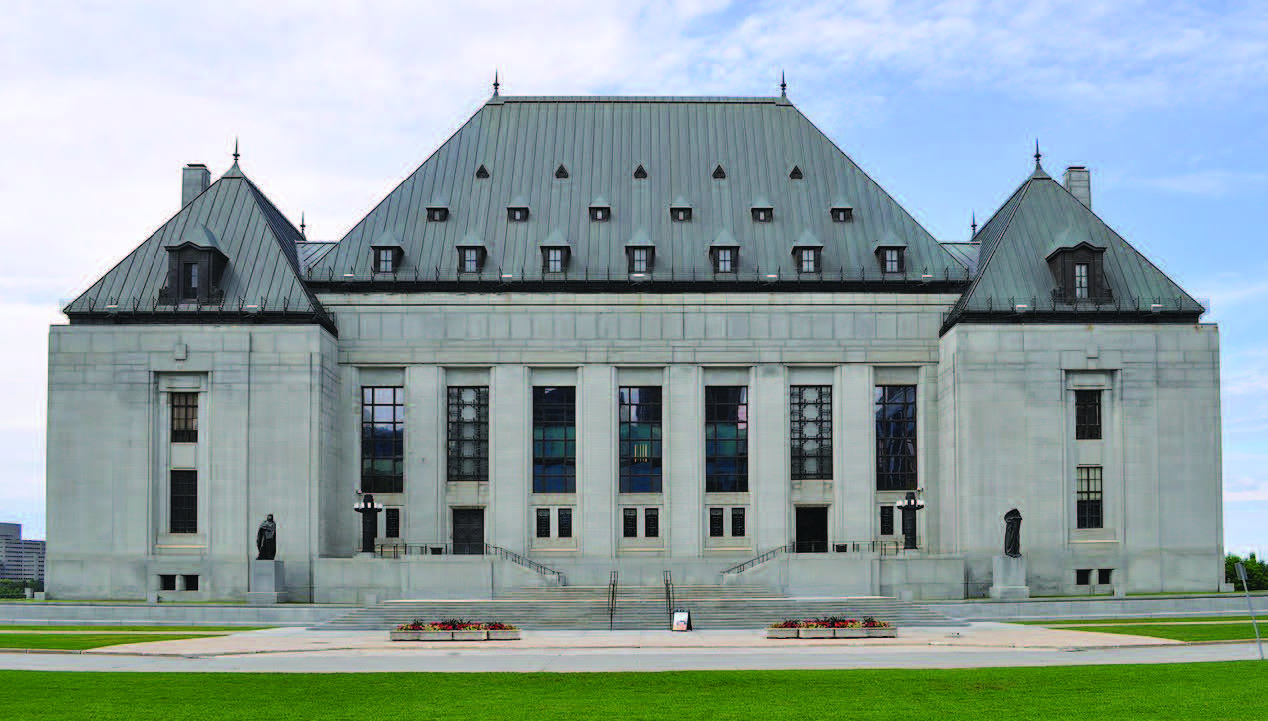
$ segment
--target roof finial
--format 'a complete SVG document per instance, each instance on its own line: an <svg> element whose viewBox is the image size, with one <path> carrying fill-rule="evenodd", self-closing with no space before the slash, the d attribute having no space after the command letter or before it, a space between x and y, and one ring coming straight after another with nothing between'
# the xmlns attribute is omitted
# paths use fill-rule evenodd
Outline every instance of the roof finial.
<svg viewBox="0 0 1268 721"><path fill-rule="evenodd" d="M240 156L239 151L239 140L237 136L235 136L234 151L232 155L235 165L238 161Z"/></svg>
<svg viewBox="0 0 1268 721"><path fill-rule="evenodd" d="M499 96L499 87L500 87L498 70L495 69L495 78L493 84L493 96L495 97Z"/></svg>
<svg viewBox="0 0 1268 721"><path fill-rule="evenodd" d="M786 87L785 73L781 68L781 81L780 86L781 94L781 98L786 98Z"/></svg>
<svg viewBox="0 0 1268 721"><path fill-rule="evenodd" d="M1035 146L1035 152L1034 156L1037 168L1040 167L1041 155L1038 139L1036 137Z"/></svg>
<svg viewBox="0 0 1268 721"><path fill-rule="evenodd" d="M306 238L306 228L305 213L301 210L301 223L300 228L301 236Z"/></svg>
<svg viewBox="0 0 1268 721"><path fill-rule="evenodd" d="M977 226L975 214L975 210L972 214L971 231L971 239L976 236L977 230Z"/></svg>

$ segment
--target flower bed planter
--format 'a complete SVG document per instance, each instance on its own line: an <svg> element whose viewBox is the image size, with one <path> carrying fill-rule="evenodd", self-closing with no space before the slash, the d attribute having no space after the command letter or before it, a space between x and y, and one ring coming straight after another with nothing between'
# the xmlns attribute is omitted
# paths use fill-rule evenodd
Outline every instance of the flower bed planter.
<svg viewBox="0 0 1268 721"><path fill-rule="evenodd" d="M459 630L451 632L453 641L483 641L488 639L487 631L483 630Z"/></svg>
<svg viewBox="0 0 1268 721"><path fill-rule="evenodd" d="M855 639L868 637L867 631L870 629L858 628L838 628L833 629L834 633L833 637L838 639L845 638L850 638Z"/></svg>
<svg viewBox="0 0 1268 721"><path fill-rule="evenodd" d="M897 638L897 630L884 621L870 616L862 619L828 616L828 617L809 619L791 619L772 625L766 629L766 637L777 639L795 638L808 639L853 639L876 638Z"/></svg>
<svg viewBox="0 0 1268 721"><path fill-rule="evenodd" d="M390 631L390 641L448 641L453 640L453 632L447 631L415 631L411 630L407 631L394 631Z"/></svg>
<svg viewBox="0 0 1268 721"><path fill-rule="evenodd" d="M389 637L391 641L460 641L471 642L491 640L520 640L520 630L501 622L485 622L467 621L460 619L445 619L435 622L426 622L418 618L409 623L402 624L390 632Z"/></svg>
<svg viewBox="0 0 1268 721"><path fill-rule="evenodd" d="M487 632L488 640L492 641L509 640L521 640L521 634L519 630L491 630Z"/></svg>
<svg viewBox="0 0 1268 721"><path fill-rule="evenodd" d="M766 631L766 638L785 639L793 639L798 638L798 628L768 628Z"/></svg>
<svg viewBox="0 0 1268 721"><path fill-rule="evenodd" d="M808 639L830 639L834 637L834 629L828 628L802 628L797 630L799 638Z"/></svg>
<svg viewBox="0 0 1268 721"><path fill-rule="evenodd" d="M866 638L897 638L897 628L889 627L883 627L881 628L867 628L862 630L866 632Z"/></svg>

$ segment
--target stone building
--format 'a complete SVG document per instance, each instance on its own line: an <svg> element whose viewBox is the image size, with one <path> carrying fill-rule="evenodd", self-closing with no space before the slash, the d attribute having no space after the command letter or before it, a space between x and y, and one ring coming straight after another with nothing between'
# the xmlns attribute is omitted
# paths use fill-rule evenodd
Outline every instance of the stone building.
<svg viewBox="0 0 1268 721"><path fill-rule="evenodd" d="M985 594L1003 544L1005 512L1019 509L1031 593L1216 591L1223 576L1218 339L1201 306L1093 212L1088 170L1073 166L1058 183L1036 162L1009 199L966 243L939 242L785 98L506 97L496 94L337 243L309 242L235 162L214 184L201 164L184 168L181 209L64 310L71 323L50 329L48 437L48 530L51 597L139 598L158 591L181 598L245 598L257 524L274 513L289 598L325 602L391 598L478 597L537 583L601 584L617 569L624 584L658 584L665 569L684 582L758 582L787 593L953 598ZM367 555L356 504L379 503Z"/></svg>
<svg viewBox="0 0 1268 721"><path fill-rule="evenodd" d="M19 581L30 580L43 581L45 577L45 566L46 546L45 541L22 538L22 525L15 523L0 523L0 579Z"/></svg>

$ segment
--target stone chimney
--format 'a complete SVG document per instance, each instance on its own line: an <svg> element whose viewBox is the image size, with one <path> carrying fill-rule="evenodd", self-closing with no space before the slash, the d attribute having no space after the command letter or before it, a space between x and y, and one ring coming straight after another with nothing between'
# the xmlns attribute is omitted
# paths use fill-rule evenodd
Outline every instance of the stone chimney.
<svg viewBox="0 0 1268 721"><path fill-rule="evenodd" d="M1090 209L1092 204L1091 199L1090 174L1086 166L1069 166L1066 170L1063 177L1063 184L1066 189L1086 206Z"/></svg>
<svg viewBox="0 0 1268 721"><path fill-rule="evenodd" d="M184 207L210 186L210 174L205 165L198 163L191 163L182 169L182 196L181 207Z"/></svg>

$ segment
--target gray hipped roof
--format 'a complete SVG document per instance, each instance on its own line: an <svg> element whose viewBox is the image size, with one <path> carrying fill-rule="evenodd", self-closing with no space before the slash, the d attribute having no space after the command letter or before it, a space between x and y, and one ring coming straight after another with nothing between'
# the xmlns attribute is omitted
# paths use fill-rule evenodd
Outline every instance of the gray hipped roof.
<svg viewBox="0 0 1268 721"><path fill-rule="evenodd" d="M1056 314L1088 313L1110 321L1115 315L1137 317L1142 313L1165 316L1164 320L1196 320L1204 311L1203 307L1059 183L1038 167L978 232L973 241L979 244L975 279L951 312L945 328L965 317L1016 316L1015 305L1025 304L1028 312ZM1057 283L1046 260L1057 249L1074 247L1082 244L1104 249L1103 273L1114 298L1108 302L1082 301L1075 303L1053 301Z"/></svg>
<svg viewBox="0 0 1268 721"><path fill-rule="evenodd" d="M710 246L718 237L732 236L739 249L739 274L782 273L796 277L797 265L789 250L798 238L809 237L823 243L823 275L882 278L871 247L887 237L906 246L905 268L918 279L921 273L967 281L965 270L923 227L785 98L493 97L314 265L306 279L328 284L373 279L371 244L388 232L399 238L404 255L397 274L406 279L457 278L458 246L466 239L478 237L489 251L483 274L494 279L508 274L516 281L542 279L541 248L563 238L572 249L568 280L627 276L626 246L648 242L655 246L657 278L711 280ZM449 220L429 223L424 205L438 195L448 198ZM852 223L833 223L828 209L842 201L854 209ZM593 223L587 210L599 198L611 206L611 219ZM690 222L672 222L668 209L678 201L694 210ZM759 204L774 208L773 222L754 223L750 209ZM508 222L506 208L522 204L531 210L526 222ZM727 170L725 180L711 177L718 163ZM789 179L792 166L800 167L804 179ZM568 178L554 177L561 163L568 169ZM647 170L647 179L634 179L639 165ZM480 166L487 168L490 178L476 178Z"/></svg>
<svg viewBox="0 0 1268 721"><path fill-rule="evenodd" d="M62 310L74 320L79 316L147 314L162 313L164 322L181 322L183 314L200 314L200 320L208 320L208 314L247 311L272 319L308 320L322 323L334 332L334 325L318 301L299 279L300 259L296 244L302 234L234 164L229 171L183 208L87 290ZM215 248L229 260L218 287L223 291L223 302L217 301L214 309L189 303L180 306L160 305L160 291L168 283L169 259L168 249L188 243L201 248ZM308 249L318 244L304 244Z"/></svg>

